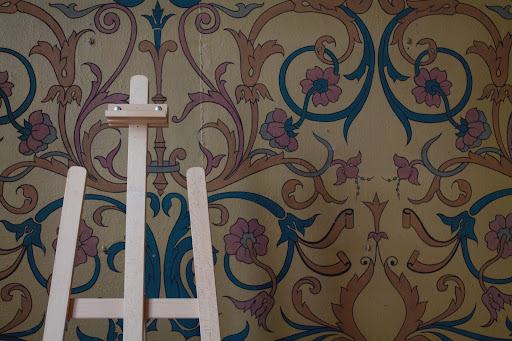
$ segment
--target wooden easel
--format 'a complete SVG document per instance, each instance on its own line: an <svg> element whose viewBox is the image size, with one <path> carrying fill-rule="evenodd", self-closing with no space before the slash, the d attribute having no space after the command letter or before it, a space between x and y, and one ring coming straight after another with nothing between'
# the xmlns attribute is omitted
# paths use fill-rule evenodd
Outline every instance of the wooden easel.
<svg viewBox="0 0 512 341"><path fill-rule="evenodd" d="M198 299L144 299L145 216L146 196L146 167L147 127L163 127L168 125L167 105L159 104L148 104L148 78L138 75L132 77L130 83L130 104L109 105L106 114L109 125L117 127L128 127L128 152L124 289L124 298L119 299L113 298L109 299L89 298L69 299L78 232L81 214L86 177L86 170L81 167L71 167L68 172L49 297L43 340L48 341L63 340L66 319L71 318L87 319L96 318L123 318L123 339L127 341L140 341L145 339L145 320L156 318L198 318L200 323L200 334L202 340L220 341L220 337L209 220L205 176L202 168L192 168L187 171L187 183L196 285Z"/></svg>

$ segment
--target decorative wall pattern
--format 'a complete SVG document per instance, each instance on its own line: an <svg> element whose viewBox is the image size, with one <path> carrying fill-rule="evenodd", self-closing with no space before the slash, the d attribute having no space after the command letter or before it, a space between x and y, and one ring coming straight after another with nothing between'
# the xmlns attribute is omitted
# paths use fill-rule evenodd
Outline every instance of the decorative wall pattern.
<svg viewBox="0 0 512 341"><path fill-rule="evenodd" d="M0 0L0 201L1 205L0 246L0 340L40 340L42 334L66 171L76 164L88 168L86 201L75 261L74 296L119 297L122 293L126 132L108 127L103 116L106 104L126 102L130 75L145 74L149 77L152 102L170 104L171 122L169 129L152 129L148 153L147 238L145 285L147 297L192 297L195 291L184 174L188 167L200 164L206 169L221 325L224 340L512 340L512 168L511 1L399 0L299 0L248 2L184 0L118 0L112 3ZM72 321L67 327L68 340L122 340L122 321ZM200 330L196 320L152 320L147 323L148 339L195 338Z"/></svg>

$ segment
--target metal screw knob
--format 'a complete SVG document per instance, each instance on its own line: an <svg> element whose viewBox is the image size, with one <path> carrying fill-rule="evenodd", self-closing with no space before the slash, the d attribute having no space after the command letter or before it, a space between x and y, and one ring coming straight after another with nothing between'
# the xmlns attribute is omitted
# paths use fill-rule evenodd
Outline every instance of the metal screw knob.
<svg viewBox="0 0 512 341"><path fill-rule="evenodd" d="M115 111L119 111L122 110L120 106L116 106L112 109Z"/></svg>
<svg viewBox="0 0 512 341"><path fill-rule="evenodd" d="M161 106L157 106L153 109L156 111L162 111L162 107Z"/></svg>

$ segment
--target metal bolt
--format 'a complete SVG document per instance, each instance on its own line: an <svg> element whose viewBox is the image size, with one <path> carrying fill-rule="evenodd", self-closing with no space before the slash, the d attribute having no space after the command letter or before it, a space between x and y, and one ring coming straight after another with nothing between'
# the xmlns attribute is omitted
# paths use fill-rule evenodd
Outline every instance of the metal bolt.
<svg viewBox="0 0 512 341"><path fill-rule="evenodd" d="M122 110L120 106L116 106L112 109L115 111L119 111Z"/></svg>
<svg viewBox="0 0 512 341"><path fill-rule="evenodd" d="M156 111L162 111L162 107L161 106L157 106L153 109Z"/></svg>

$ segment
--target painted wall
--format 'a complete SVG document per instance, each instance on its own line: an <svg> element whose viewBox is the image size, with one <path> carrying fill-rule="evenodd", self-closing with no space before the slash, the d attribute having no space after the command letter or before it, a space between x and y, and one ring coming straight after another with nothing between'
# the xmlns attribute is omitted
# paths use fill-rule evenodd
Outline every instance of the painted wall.
<svg viewBox="0 0 512 341"><path fill-rule="evenodd" d="M147 297L189 297L195 295L184 175L188 166L203 165L207 174L221 329L224 340L417 340L510 339L512 331L512 160L511 12L509 0L469 1L441 0L297 0L260 2L161 0L119 0L114 3L0 0L0 265L0 340L41 340L66 170L75 163L88 168L87 195L75 260L74 297L121 297L123 290L123 261L126 131L108 128L103 115L107 103L127 102L129 76L139 73L149 76L152 102L169 104L171 121L169 129L151 129L148 150L146 289ZM72 321L68 325L66 340L122 340L122 321ZM195 320L148 321L148 340L189 339L199 335Z"/></svg>

